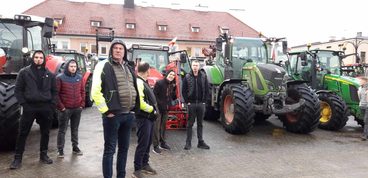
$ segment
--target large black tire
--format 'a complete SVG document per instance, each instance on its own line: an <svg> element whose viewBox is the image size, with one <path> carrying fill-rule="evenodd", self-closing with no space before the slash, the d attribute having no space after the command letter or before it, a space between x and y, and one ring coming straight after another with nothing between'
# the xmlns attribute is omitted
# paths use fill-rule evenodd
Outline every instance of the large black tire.
<svg viewBox="0 0 368 178"><path fill-rule="evenodd" d="M223 126L226 132L233 134L243 134L249 132L253 125L254 121L254 115L255 115L253 107L254 96L250 88L240 84L229 84L224 87L221 93L220 111L221 115L220 119Z"/></svg>
<svg viewBox="0 0 368 178"><path fill-rule="evenodd" d="M218 120L220 116L220 112L219 111L214 109L215 108L211 106L212 91L212 87L214 86L210 85L209 88L209 92L210 94L208 98L207 97L206 106L206 110L204 120L212 121L217 120Z"/></svg>
<svg viewBox="0 0 368 178"><path fill-rule="evenodd" d="M85 107L92 107L93 103L93 99L92 101L90 97L91 95L91 91L92 81L92 77L90 76L87 80L85 87Z"/></svg>
<svg viewBox="0 0 368 178"><path fill-rule="evenodd" d="M15 148L16 140L19 130L20 110L20 106L17 101L14 94L15 85L11 84L7 84L2 82L0 82L0 150L4 151L7 150L14 150Z"/></svg>
<svg viewBox="0 0 368 178"><path fill-rule="evenodd" d="M323 92L318 94L318 97L321 103L321 116L319 126L319 128L326 130L333 130L335 131L340 129L344 127L345 126L348 119L348 109L346 104L344 100L339 96L333 93L327 92Z"/></svg>
<svg viewBox="0 0 368 178"><path fill-rule="evenodd" d="M284 127L289 131L295 133L299 133L306 134L311 132L315 130L319 124L320 112L321 112L320 107L320 102L316 93L311 89L304 83L303 84L299 84L288 86L286 104L291 104L299 102L300 98L305 100L305 104L295 111L287 114L279 115L279 119L283 122Z"/></svg>

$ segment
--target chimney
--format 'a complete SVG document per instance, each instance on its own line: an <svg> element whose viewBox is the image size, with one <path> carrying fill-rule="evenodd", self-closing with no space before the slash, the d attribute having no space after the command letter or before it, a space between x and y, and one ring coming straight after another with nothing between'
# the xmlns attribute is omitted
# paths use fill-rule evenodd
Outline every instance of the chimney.
<svg viewBox="0 0 368 178"><path fill-rule="evenodd" d="M135 5L134 4L134 0L124 0L124 8L132 8L133 9Z"/></svg>

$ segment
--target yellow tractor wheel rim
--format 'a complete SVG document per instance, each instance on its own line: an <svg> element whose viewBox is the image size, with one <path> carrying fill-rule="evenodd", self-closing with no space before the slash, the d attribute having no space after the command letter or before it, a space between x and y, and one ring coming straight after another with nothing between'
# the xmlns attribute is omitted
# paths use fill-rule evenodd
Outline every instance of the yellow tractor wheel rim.
<svg viewBox="0 0 368 178"><path fill-rule="evenodd" d="M330 121L332 115L332 111L330 105L326 102L321 101L321 113L320 122L322 123L326 123Z"/></svg>

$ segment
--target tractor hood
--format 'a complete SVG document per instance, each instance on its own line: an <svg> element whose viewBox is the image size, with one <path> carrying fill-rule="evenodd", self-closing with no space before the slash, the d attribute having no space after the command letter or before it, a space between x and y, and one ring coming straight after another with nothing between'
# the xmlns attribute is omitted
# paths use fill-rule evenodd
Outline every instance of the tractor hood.
<svg viewBox="0 0 368 178"><path fill-rule="evenodd" d="M365 84L364 79L361 78L363 77L358 77L356 78L348 76L331 75L330 78L330 79L335 80L337 80L344 83L352 85L358 88L362 85ZM328 78L329 78L329 76L325 76Z"/></svg>
<svg viewBox="0 0 368 178"><path fill-rule="evenodd" d="M150 74L148 78L147 77L147 81L151 88L153 88L156 82L159 80L163 79L163 76L156 68L150 67L149 72L150 70Z"/></svg>
<svg viewBox="0 0 368 178"><path fill-rule="evenodd" d="M272 64L257 64L258 69L259 69L263 76L265 80L267 80L271 82L275 86L281 86L285 75L286 73L285 69L282 68L282 67Z"/></svg>

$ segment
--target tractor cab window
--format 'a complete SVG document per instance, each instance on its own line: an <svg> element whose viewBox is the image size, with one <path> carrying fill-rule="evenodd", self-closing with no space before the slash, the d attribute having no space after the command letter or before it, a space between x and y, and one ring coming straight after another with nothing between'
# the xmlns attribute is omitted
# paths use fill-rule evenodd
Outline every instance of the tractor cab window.
<svg viewBox="0 0 368 178"><path fill-rule="evenodd" d="M233 61L239 60L243 61L243 63L251 60L252 61L258 63L267 63L267 56L265 46L264 46L262 41L258 40L242 38L236 38L234 41L232 51L232 55Z"/></svg>
<svg viewBox="0 0 368 178"><path fill-rule="evenodd" d="M37 26L35 26L27 29L28 43L28 48L30 51L39 50L45 49L42 47L42 43L43 44L41 40L43 39L41 35L41 27Z"/></svg>
<svg viewBox="0 0 368 178"><path fill-rule="evenodd" d="M318 52L319 64L322 71L326 71L328 73L335 74L339 75L340 73L340 66L339 57L336 55L335 55L328 51L320 51Z"/></svg>
<svg viewBox="0 0 368 178"><path fill-rule="evenodd" d="M168 63L168 56L166 51L160 51L146 50L142 50L138 49L140 50L134 50L132 58L132 60L134 60L138 58L141 58L141 60L147 62L150 66L155 68L159 70L162 65L166 66Z"/></svg>
<svg viewBox="0 0 368 178"><path fill-rule="evenodd" d="M23 46L23 27L10 23L0 23L0 48L2 48L6 54L7 55L7 59L5 63L0 67L4 68L3 72L9 73L18 72L24 66L23 55L21 50Z"/></svg>

